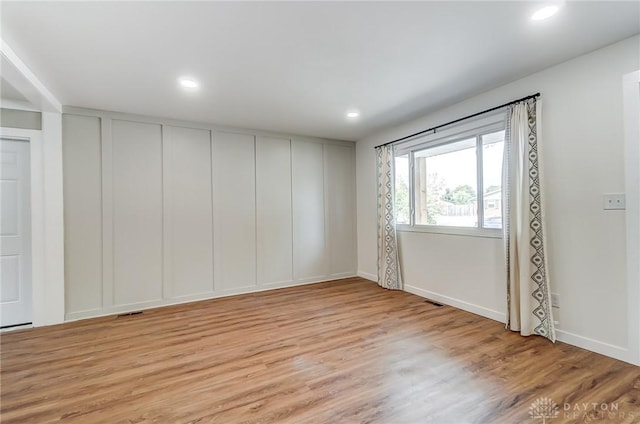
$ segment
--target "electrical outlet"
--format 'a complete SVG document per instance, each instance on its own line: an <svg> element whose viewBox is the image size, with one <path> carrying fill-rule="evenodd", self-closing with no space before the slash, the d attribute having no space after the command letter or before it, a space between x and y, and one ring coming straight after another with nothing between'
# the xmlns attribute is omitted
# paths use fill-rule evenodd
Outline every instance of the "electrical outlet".
<svg viewBox="0 0 640 424"><path fill-rule="evenodd" d="M612 193L610 194L605 194L603 197L603 210L624 210L626 207L626 201L624 193Z"/></svg>
<svg viewBox="0 0 640 424"><path fill-rule="evenodd" d="M560 307L559 302L559 295L555 293L552 293L551 295L551 299L552 307L558 308Z"/></svg>

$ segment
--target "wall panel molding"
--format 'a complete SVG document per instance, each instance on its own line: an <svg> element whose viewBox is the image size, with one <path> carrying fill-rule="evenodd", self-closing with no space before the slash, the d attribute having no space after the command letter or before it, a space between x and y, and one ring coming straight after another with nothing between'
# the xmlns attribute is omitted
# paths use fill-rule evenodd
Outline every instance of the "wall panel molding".
<svg viewBox="0 0 640 424"><path fill-rule="evenodd" d="M256 145L256 162L257 258L258 284L267 284L293 281L292 263L293 259L292 224L292 185L291 162L291 140L282 138L258 137Z"/></svg>
<svg viewBox="0 0 640 424"><path fill-rule="evenodd" d="M293 211L294 233L294 279L322 278L329 274L327 244L325 193L324 144L308 142L295 140L292 145Z"/></svg>
<svg viewBox="0 0 640 424"><path fill-rule="evenodd" d="M65 126L70 125L76 129L72 132L63 134L66 140L62 154L64 159L63 196L69 203L81 203L84 208L69 208L64 210L64 226L68 241L65 262L66 290L65 309L71 311L99 309L103 306L102 279L102 173L100 164L101 158L101 125L100 118L71 115L64 115ZM68 261L78 255L83 255L83 261Z"/></svg>
<svg viewBox="0 0 640 424"><path fill-rule="evenodd" d="M113 183L113 300L115 305L119 305L162 298L163 265L162 254L163 249L162 158L162 125L136 122L125 120L112 120Z"/></svg>
<svg viewBox="0 0 640 424"><path fill-rule="evenodd" d="M163 257L162 262L162 298L173 298L173 240L172 236L173 224L173 175L171 155L173 144L171 126L162 124L161 129L162 155L162 199L163 209L162 232L162 253Z"/></svg>
<svg viewBox="0 0 640 424"><path fill-rule="evenodd" d="M213 291L213 270L211 262L213 255L212 193L211 138L210 132L206 130L164 126L165 134L165 146L163 182L165 206L164 244L165 256L165 289L164 298L175 298L196 293L209 293Z"/></svg>
<svg viewBox="0 0 640 424"><path fill-rule="evenodd" d="M83 141L99 149L99 157L78 151L65 156L65 167L75 170L75 178L90 177L89 169L99 176L99 194L86 202L72 196L65 200L65 208L77 218L95 209L100 215L91 217L99 227L100 241L88 246L67 231L65 235L70 248L66 259L72 270L90 257L98 258L100 270L95 274L67 274L67 298L73 300L64 317L70 320L120 313L160 306L356 276L355 229L355 143L237 129L223 129L209 125L77 108L65 108L66 116L79 117L65 120L65 147L71 149ZM85 136L76 120L98 119L100 130ZM92 286L98 288L99 299L90 294Z"/></svg>
<svg viewBox="0 0 640 424"><path fill-rule="evenodd" d="M112 138L112 122L110 118L100 117L101 123L101 139L102 155L101 159L102 181L102 233L103 237L102 242L102 308L108 308L113 305L114 290L113 275L113 161ZM65 199L65 209L76 206L67 203L67 199ZM63 144L67 141L63 139Z"/></svg>
<svg viewBox="0 0 640 424"><path fill-rule="evenodd" d="M214 225L215 231L214 276L217 289L227 290L256 285L256 219L255 174L255 136L237 133L215 132L213 138L214 162L213 166L214 180Z"/></svg>

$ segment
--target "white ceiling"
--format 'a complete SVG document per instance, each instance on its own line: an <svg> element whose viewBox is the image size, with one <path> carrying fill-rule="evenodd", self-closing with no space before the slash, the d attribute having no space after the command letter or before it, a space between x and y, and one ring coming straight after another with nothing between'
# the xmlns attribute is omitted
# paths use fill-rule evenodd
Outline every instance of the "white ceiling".
<svg viewBox="0 0 640 424"><path fill-rule="evenodd" d="M640 32L640 2L567 2L559 14L547 21L531 22L528 17L544 3L536 2L197 2L2 2L2 37L63 104L287 133L356 140L381 127L399 123ZM191 75L201 83L199 92L187 93L176 85L178 76ZM362 116L353 122L346 119L345 112L357 108Z"/></svg>

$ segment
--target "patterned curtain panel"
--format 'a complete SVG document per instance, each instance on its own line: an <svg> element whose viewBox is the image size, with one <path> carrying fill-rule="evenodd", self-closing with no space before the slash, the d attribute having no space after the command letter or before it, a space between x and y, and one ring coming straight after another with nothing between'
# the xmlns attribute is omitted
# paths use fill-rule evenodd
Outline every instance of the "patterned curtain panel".
<svg viewBox="0 0 640 424"><path fill-rule="evenodd" d="M402 289L402 284L400 272L394 206L395 202L394 185L394 158L392 145L376 147L377 179L377 200L378 222L378 284L382 287L389 289Z"/></svg>
<svg viewBox="0 0 640 424"><path fill-rule="evenodd" d="M555 342L556 338L551 306L551 299L548 269L545 253L545 230L541 187L540 160L540 102L534 98L509 107L507 114L507 123L503 167L503 211L504 223L503 227L507 270L507 327L526 336L534 334L545 337Z"/></svg>

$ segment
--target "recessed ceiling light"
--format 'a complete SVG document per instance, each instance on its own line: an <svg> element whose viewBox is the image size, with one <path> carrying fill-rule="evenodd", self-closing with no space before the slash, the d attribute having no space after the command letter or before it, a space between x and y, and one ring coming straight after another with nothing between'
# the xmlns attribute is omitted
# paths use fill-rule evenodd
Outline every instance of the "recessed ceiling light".
<svg viewBox="0 0 640 424"><path fill-rule="evenodd" d="M179 82L182 87L193 89L198 87L198 83L194 80L189 78L181 78L180 77Z"/></svg>
<svg viewBox="0 0 640 424"><path fill-rule="evenodd" d="M548 19L549 18L557 13L559 9L559 7L555 5L549 5L551 6L546 6L541 8L534 13L531 17L531 20L537 21L542 20Z"/></svg>
<svg viewBox="0 0 640 424"><path fill-rule="evenodd" d="M346 114L346 116L349 118L356 118L360 115L359 112L355 111L351 111Z"/></svg>

